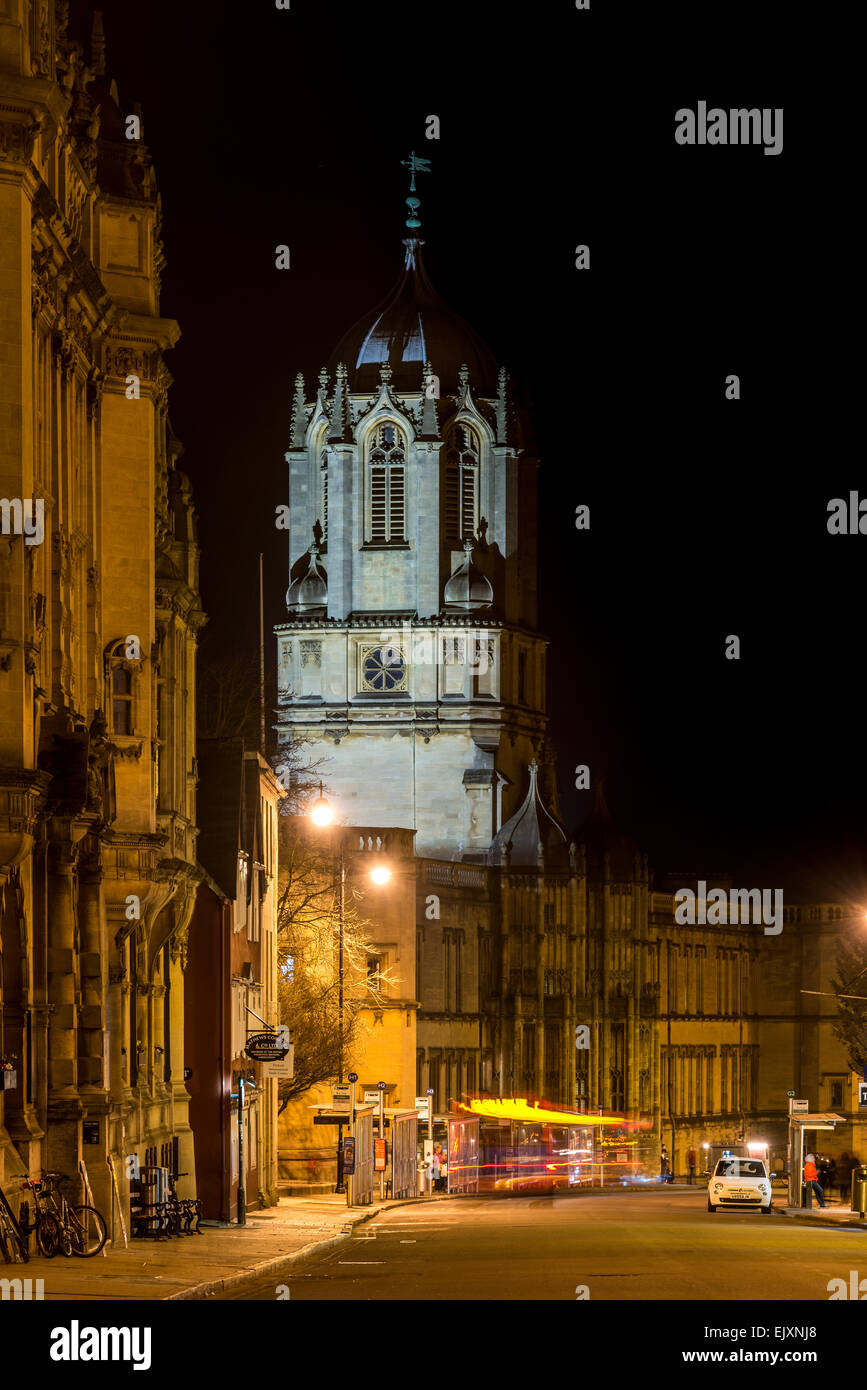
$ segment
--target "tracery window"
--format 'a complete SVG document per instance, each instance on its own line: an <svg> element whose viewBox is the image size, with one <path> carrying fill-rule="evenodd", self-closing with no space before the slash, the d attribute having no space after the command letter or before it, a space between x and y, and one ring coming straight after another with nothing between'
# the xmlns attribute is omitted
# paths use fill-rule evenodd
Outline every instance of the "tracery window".
<svg viewBox="0 0 867 1390"><path fill-rule="evenodd" d="M481 445L477 432L466 424L453 426L447 437L446 446L445 490L445 523L447 539L458 540L475 537L478 531Z"/></svg>
<svg viewBox="0 0 867 1390"><path fill-rule="evenodd" d="M404 434L396 425L386 423L376 427L367 440L367 500L366 541L371 544L401 543L406 541L406 472L407 446Z"/></svg>

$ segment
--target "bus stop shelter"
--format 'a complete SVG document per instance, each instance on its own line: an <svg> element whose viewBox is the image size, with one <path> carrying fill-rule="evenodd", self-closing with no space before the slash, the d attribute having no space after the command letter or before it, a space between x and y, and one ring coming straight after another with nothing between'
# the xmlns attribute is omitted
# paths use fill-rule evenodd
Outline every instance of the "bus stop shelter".
<svg viewBox="0 0 867 1390"><path fill-rule="evenodd" d="M846 1124L845 1118L832 1112L825 1113L792 1113L789 1117L789 1171L788 1206L793 1207L800 1207L805 1204L803 1173L806 1146L805 1133L835 1130L837 1124Z"/></svg>

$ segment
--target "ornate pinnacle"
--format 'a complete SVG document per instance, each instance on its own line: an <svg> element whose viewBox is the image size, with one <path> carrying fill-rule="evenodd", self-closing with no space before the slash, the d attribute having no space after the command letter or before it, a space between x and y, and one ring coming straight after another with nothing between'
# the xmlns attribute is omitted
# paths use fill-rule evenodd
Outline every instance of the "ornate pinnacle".
<svg viewBox="0 0 867 1390"><path fill-rule="evenodd" d="M380 364L380 380L382 384L387 385L390 383L393 375L393 370L387 361Z"/></svg>
<svg viewBox="0 0 867 1390"><path fill-rule="evenodd" d="M347 371L345 365L341 363L337 366L335 389L331 414L331 425L329 433L329 441L340 442L345 441L347 425L347 411L346 388Z"/></svg>
<svg viewBox="0 0 867 1390"><path fill-rule="evenodd" d="M102 11L94 11L90 42L91 58L91 67L95 77L104 77L106 65L106 45L103 27Z"/></svg>
<svg viewBox="0 0 867 1390"><path fill-rule="evenodd" d="M305 397L305 387L303 374L299 372L296 377L291 420L291 433L290 437L291 447L304 447L307 419Z"/></svg>
<svg viewBox="0 0 867 1390"><path fill-rule="evenodd" d="M496 408L497 444L507 444L508 426L507 373L503 366L499 373L498 392Z"/></svg>

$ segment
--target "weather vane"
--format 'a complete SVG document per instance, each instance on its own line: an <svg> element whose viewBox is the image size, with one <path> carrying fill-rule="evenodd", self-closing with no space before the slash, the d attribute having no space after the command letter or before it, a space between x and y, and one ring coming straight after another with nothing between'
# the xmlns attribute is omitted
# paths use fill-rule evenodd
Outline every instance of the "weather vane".
<svg viewBox="0 0 867 1390"><path fill-rule="evenodd" d="M416 196L416 174L430 172L430 161L417 156L413 150L410 159L401 162L404 167L411 168L410 196L406 198L406 203L410 210L410 215L407 219L405 224L407 228L414 232L420 228L421 224L416 215L417 211L420 206L420 201Z"/></svg>

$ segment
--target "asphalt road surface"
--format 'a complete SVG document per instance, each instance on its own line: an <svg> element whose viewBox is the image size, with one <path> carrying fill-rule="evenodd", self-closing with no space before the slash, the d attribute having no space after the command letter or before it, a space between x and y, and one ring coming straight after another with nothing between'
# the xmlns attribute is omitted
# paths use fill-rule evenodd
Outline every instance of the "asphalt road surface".
<svg viewBox="0 0 867 1390"><path fill-rule="evenodd" d="M288 1296L277 1285L287 1286L291 1301L449 1300L576 1300L578 1286L586 1286L593 1301L694 1300L828 1300L828 1281L867 1265L867 1232L811 1226L778 1213L707 1212L704 1188L691 1192L655 1192L499 1199L467 1197L391 1209L357 1228L357 1234L334 1249L222 1295L225 1299L270 1300Z"/></svg>

